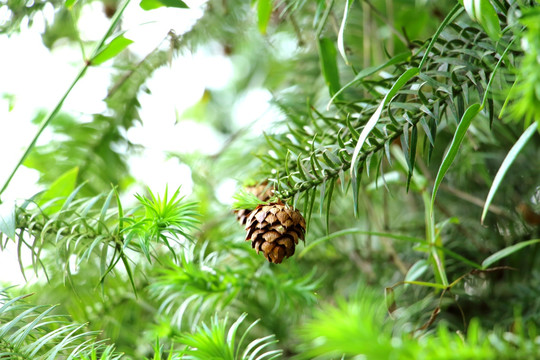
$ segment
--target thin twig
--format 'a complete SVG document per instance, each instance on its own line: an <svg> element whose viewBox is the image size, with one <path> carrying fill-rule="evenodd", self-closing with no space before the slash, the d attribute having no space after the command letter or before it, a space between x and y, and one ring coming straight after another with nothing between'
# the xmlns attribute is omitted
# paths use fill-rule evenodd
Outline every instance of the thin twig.
<svg viewBox="0 0 540 360"><path fill-rule="evenodd" d="M451 193L455 195L459 198L477 206L483 208L485 203L484 200L468 193L464 192L449 185L442 183L439 188ZM426 179L431 183L434 181L429 170L425 164L421 159L417 159L417 163ZM490 205L489 208L490 211L495 214L501 216L509 217L509 215L501 208L495 205Z"/></svg>
<svg viewBox="0 0 540 360"><path fill-rule="evenodd" d="M172 35L170 31L159 43L153 50L149 53L128 72L118 81L114 85L108 93L106 99L112 97L122 86L135 72L137 69L147 61L149 57L157 51L168 37Z"/></svg>
<svg viewBox="0 0 540 360"><path fill-rule="evenodd" d="M305 45L305 42L302 36L302 32L295 18L292 14L289 14L289 19L293 27L295 33L298 39L298 46L302 47L303 46Z"/></svg>
<svg viewBox="0 0 540 360"><path fill-rule="evenodd" d="M463 200L467 201L482 208L484 207L485 201L475 196L457 189L445 184L440 184L440 188L449 192L455 195L459 198ZM508 214L501 208L495 205L490 205L488 210L497 215L502 216L508 217Z"/></svg>

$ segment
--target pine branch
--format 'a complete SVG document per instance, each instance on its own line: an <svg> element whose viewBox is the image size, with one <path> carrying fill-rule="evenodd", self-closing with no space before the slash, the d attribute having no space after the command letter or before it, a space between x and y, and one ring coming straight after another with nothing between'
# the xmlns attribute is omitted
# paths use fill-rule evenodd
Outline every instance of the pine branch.
<svg viewBox="0 0 540 360"><path fill-rule="evenodd" d="M176 255L175 243L182 244L191 238L190 232L195 229L199 221L195 203L185 201L179 194L179 189L169 198L166 190L163 198L154 196L150 191L150 198L143 196L137 197L145 211L141 211L141 206L124 211L115 190L90 198L76 198L81 185L66 198L60 198L44 203L38 198L31 202L38 207L30 209L30 202L17 208L15 226L17 230L16 241L19 248L27 247L31 252L34 271L37 275L39 266L47 273L43 260L51 249L55 260L55 270L60 265L65 277L71 282L71 261L80 264L85 261L101 268L100 276L102 284L106 277L121 262L126 269L134 290L134 280L130 270L132 261L138 262L143 255L149 262L158 257L164 246L174 258ZM113 207L113 201L116 197L117 207ZM22 259L18 259L23 270Z"/></svg>
<svg viewBox="0 0 540 360"><path fill-rule="evenodd" d="M85 325L73 323L65 316L53 315L54 306L33 306L28 304L23 300L31 295L25 295L14 298L9 297L5 290L0 290L0 358L23 360L33 360L65 358L72 359L86 354L90 348L98 349L103 347L103 341L96 340L97 332L83 331Z"/></svg>
<svg viewBox="0 0 540 360"><path fill-rule="evenodd" d="M267 175L275 184L277 196L288 200L299 197L313 198L318 187L323 186L321 197L328 204L331 200L324 190L326 184L336 184L338 179L350 181L346 175L352 165L353 145L357 143L360 133L377 109L373 98L355 100L354 95L359 93L352 85L356 85L376 95L390 90L404 70L414 68L421 61L426 63L421 72L397 93L384 108L376 125L367 139L366 144L359 152L357 169L352 169L359 174L364 170L380 171L384 155L390 160L389 144L401 137L401 143L409 165L409 180L415 163L418 133L423 131L428 160L433 151L438 127L444 123L458 122L469 103L486 96L489 78L506 45L513 58L521 56L522 51L511 44L510 35L506 36L497 44L493 44L484 32L458 18L430 45L431 53L425 53L426 46L422 45L417 54L403 58L399 55L375 69L367 69L359 74L340 91L348 95L349 101L335 102L334 113L346 113L346 118L322 114L315 109L316 116L305 114L306 121L292 119L289 137L275 135L267 138L274 155L263 155L262 160L266 163ZM512 82L514 77L506 72L500 72L496 78L497 88L503 88ZM494 88L487 97L490 104L485 115L493 122ZM387 72L381 80L372 77L383 69ZM513 69L511 61L503 58L506 69ZM389 76L385 67L394 66L394 76ZM307 125L313 130L309 133L305 129ZM376 87L386 89L373 91Z"/></svg>

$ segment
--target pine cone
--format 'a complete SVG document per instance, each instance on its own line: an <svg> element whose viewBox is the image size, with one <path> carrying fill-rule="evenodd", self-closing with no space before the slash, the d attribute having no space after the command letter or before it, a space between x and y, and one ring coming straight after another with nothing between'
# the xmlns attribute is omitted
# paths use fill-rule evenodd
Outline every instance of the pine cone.
<svg viewBox="0 0 540 360"><path fill-rule="evenodd" d="M298 210L294 210L281 203L272 203L268 205L260 205L252 211L247 220L247 224L246 228L247 232L246 239L252 241L252 247L258 252L262 250L267 260L273 263L281 263L284 258L292 256L295 251L295 245L298 244L298 239L304 240L306 223L304 218Z"/></svg>
<svg viewBox="0 0 540 360"><path fill-rule="evenodd" d="M246 187L246 191L247 191L253 194L260 200L264 202L268 201L272 197L273 193L273 187L269 186L267 182L261 183L263 184L252 186ZM247 209L240 209L235 211L238 220L241 225L246 225L247 218L250 216L251 211Z"/></svg>

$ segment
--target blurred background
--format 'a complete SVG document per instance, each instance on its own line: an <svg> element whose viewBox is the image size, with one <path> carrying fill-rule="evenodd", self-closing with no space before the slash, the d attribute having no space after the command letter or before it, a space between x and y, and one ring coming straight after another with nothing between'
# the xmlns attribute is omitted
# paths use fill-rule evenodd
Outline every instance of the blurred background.
<svg viewBox="0 0 540 360"><path fill-rule="evenodd" d="M522 70L535 75L539 64L523 60L534 55L535 23L524 25L518 16L535 5L487 0L500 32L495 35L454 1L406 0L342 1L283 0L131 1L117 20L124 4L118 1L0 0L0 185L6 181L41 125L83 68L87 68L1 196L2 220L13 214L13 235L5 219L0 256L0 284L15 296L30 293L33 304L59 304L54 313L67 315L132 359L150 358L156 352L156 341L171 349L190 343L189 334L201 335L203 324L247 318L241 329L258 320L247 339L277 339L267 349L279 349L283 358L391 358L452 358L459 343L465 358L497 358L498 354L535 357L540 316L538 251L540 200L540 141L537 132L523 130L539 119L538 107L521 104L516 97L537 104L538 96L507 95ZM306 242L296 246L296 254L281 264L271 264L253 250L232 209L238 190L247 186L271 183L307 220ZM448 25L426 59L425 71L400 91L367 142L359 171L366 174L355 183L349 170L358 135L401 74L419 64L429 41L446 18ZM432 186L466 109L480 101L494 72L487 106L475 118L433 204L431 224L428 208ZM481 223L482 208L501 163L523 134L530 134L498 190L485 222ZM111 50L113 37L130 40L103 63L91 63L93 50L113 23L117 25L104 44ZM511 248L494 271L481 265L492 253ZM451 289L444 285L434 263L434 256L441 256ZM516 87L527 94L535 94L534 77L520 77L531 85ZM530 240L526 251L511 247ZM508 96L510 110L503 114Z"/></svg>

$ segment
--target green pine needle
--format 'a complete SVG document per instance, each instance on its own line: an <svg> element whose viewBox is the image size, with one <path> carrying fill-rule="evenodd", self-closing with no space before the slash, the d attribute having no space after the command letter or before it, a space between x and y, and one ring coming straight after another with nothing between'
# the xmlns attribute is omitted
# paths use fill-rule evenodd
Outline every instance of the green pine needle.
<svg viewBox="0 0 540 360"><path fill-rule="evenodd" d="M239 190L233 197L236 201L232 204L233 209L237 210L242 209L253 210L259 205L264 205L268 203L263 201L262 201L253 194L249 192L244 189Z"/></svg>

